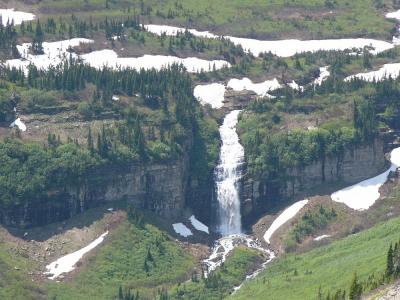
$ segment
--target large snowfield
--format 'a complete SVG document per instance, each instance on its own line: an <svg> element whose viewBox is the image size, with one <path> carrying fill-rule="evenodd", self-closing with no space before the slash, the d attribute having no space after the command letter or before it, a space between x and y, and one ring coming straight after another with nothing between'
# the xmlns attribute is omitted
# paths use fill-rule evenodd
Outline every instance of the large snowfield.
<svg viewBox="0 0 400 300"><path fill-rule="evenodd" d="M298 53L307 52L315 52L321 50L329 51L330 50L341 50L362 49L367 46L374 48L371 51L372 54L377 54L386 50L393 48L393 44L382 40L360 38L346 39L309 40L298 40L294 39L270 41L236 37L230 36L224 36L236 45L240 45L245 50L257 56L265 52L270 52L281 57L291 57ZM207 31L203 32L200 32L194 29L187 29L180 27L173 27L165 25L151 25L145 25L145 27L148 31L158 35L165 33L167 35L176 35L177 32L183 32L187 30L195 36L212 38L216 38L220 37Z"/></svg>
<svg viewBox="0 0 400 300"><path fill-rule="evenodd" d="M35 65L38 69L47 70L51 66L56 66L70 57L75 58L80 58L85 62L94 67L99 68L106 66L113 68L149 69L154 68L158 70L162 68L167 67L173 64L181 64L186 68L188 72L197 73L195 72L217 70L222 68L232 66L227 61L221 60L205 60L194 57L184 58L179 58L174 56L152 55L146 55L139 57L119 57L117 53L113 50L107 49L92 52L79 56L74 53L69 51L70 48L85 44L93 43L93 40L82 38L73 38L73 39L54 42L43 42L43 48L44 54L40 55L34 55L30 53L31 43L26 43L16 46L21 56L20 59L7 60L6 63L9 67L22 68L27 73L29 64Z"/></svg>

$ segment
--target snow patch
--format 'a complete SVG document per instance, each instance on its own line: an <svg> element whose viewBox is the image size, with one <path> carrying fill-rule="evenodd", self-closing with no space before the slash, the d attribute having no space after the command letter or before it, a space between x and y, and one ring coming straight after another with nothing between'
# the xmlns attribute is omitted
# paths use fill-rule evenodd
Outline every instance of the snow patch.
<svg viewBox="0 0 400 300"><path fill-rule="evenodd" d="M293 80L292 82L288 83L288 86L292 88L294 90L296 90L302 92L304 91L304 87L299 85Z"/></svg>
<svg viewBox="0 0 400 300"><path fill-rule="evenodd" d="M315 79L313 83L315 87L316 86L320 86L324 80L325 81L330 75L330 72L328 70L329 66L324 66L326 67L320 67L319 69L320 73L319 77Z"/></svg>
<svg viewBox="0 0 400 300"><path fill-rule="evenodd" d="M14 8L10 8L12 9L0 9L0 15L2 20L2 24L5 26L9 23L14 22L14 25L19 25L24 21L31 21L35 19L35 15L34 14L20 11L15 11Z"/></svg>
<svg viewBox="0 0 400 300"><path fill-rule="evenodd" d="M398 11L387 13L385 16L386 18L391 19L395 19L400 21L400 10L396 10Z"/></svg>
<svg viewBox="0 0 400 300"><path fill-rule="evenodd" d="M12 128L16 126L22 131L25 132L27 128L25 124L22 122L20 118L17 118L15 121L10 124L10 128Z"/></svg>
<svg viewBox="0 0 400 300"><path fill-rule="evenodd" d="M277 217L269 228L264 235L264 238L267 243L270 244L270 239L277 229L278 229L284 224L295 216L295 215L310 201L306 199L295 203L287 208Z"/></svg>
<svg viewBox="0 0 400 300"><path fill-rule="evenodd" d="M155 34L158 35L166 34L168 36L174 36L178 34L178 33L182 33L186 32L186 30L192 34L192 35L203 38L218 38L218 36L213 34L208 31L199 31L195 29L188 29L180 27L169 26L165 25L161 25L147 24L149 25L144 25L145 29L150 32Z"/></svg>
<svg viewBox="0 0 400 300"><path fill-rule="evenodd" d="M228 36L224 36L236 45L241 46L245 50L257 56L265 52L270 52L281 57L288 57L293 56L298 53L309 52L315 52L321 50L329 51L330 50L344 50L356 48L358 49L362 49L367 46L372 47L371 54L377 54L394 47L394 45L385 41L370 39L359 38L351 39L338 39L316 40L306 40L302 41L293 39L287 40L268 41ZM185 32L185 28L160 25L144 25L147 30L158 35L164 34L173 36L180 32ZM201 32L194 29L189 29L188 31L197 36L211 38L217 38L218 36L207 31Z"/></svg>
<svg viewBox="0 0 400 300"><path fill-rule="evenodd" d="M222 68L232 66L229 62L222 60L214 60L210 61L201 59L195 57L183 58L179 58L174 56L152 55L146 55L139 57L118 57L118 54L112 50L106 49L104 50L96 51L80 56L84 61L93 67L98 68L105 66L112 68L130 68L138 70L143 69L151 69L153 68L159 70L174 64L181 64L186 68L188 72L197 73L197 72L217 70Z"/></svg>
<svg viewBox="0 0 400 300"><path fill-rule="evenodd" d="M42 43L44 54L38 55L34 55L29 53L31 43L25 43L21 45L17 45L18 51L22 57L19 59L6 60L6 65L10 67L10 68L14 67L18 69L22 68L27 75L28 71L28 67L30 64L35 65L38 69L47 70L51 66L55 66L61 63L71 56L73 58L79 57L74 53L67 52L70 48L78 46L82 43L83 44L93 43L93 40L82 38L72 38L74 39L65 40L54 42L46 42Z"/></svg>
<svg viewBox="0 0 400 300"><path fill-rule="evenodd" d="M385 41L370 39L359 38L351 39L338 39L316 40L289 40L267 41L263 41L252 39L232 37L228 36L227 38L231 40L234 44L242 46L244 50L251 52L253 55L258 56L265 52L271 52L271 53L281 57L290 57L296 54L306 52L328 51L333 50L342 51L355 48L358 49L362 49L365 47L371 47L374 49L369 52L375 55L379 53L393 48L394 45Z"/></svg>
<svg viewBox="0 0 400 300"><path fill-rule="evenodd" d="M211 105L212 108L216 108L217 109L222 107L223 105L225 91L225 87L223 84L217 83L211 83L213 84L201 85L197 85L194 89L194 95L197 100L203 105L207 104Z"/></svg>
<svg viewBox="0 0 400 300"><path fill-rule="evenodd" d="M193 235L191 231L187 226L182 223L177 223L172 225L175 232L180 235L184 237L187 237Z"/></svg>
<svg viewBox="0 0 400 300"><path fill-rule="evenodd" d="M205 232L205 233L209 234L209 230L208 226L207 226L198 220L196 218L193 214L189 219L191 223L196 230Z"/></svg>
<svg viewBox="0 0 400 300"><path fill-rule="evenodd" d="M235 91L241 91L246 90L255 92L257 95L262 96L268 96L268 92L276 89L281 88L281 86L277 79L269 80L259 83L253 83L250 79L245 77L246 78L240 79L242 80L236 79L232 79L229 81L227 86Z"/></svg>
<svg viewBox="0 0 400 300"><path fill-rule="evenodd" d="M102 235L87 246L75 252L69 254L58 259L45 267L48 271L47 270L44 274L48 276L52 281L64 273L68 273L74 270L77 262L87 253L96 247L103 242L105 237L108 233L108 231L102 234Z"/></svg>
<svg viewBox="0 0 400 300"><path fill-rule="evenodd" d="M379 70L363 73L359 73L345 78L345 81L349 81L355 78L361 79L362 80L371 82L374 81L380 81L390 77L394 79L398 77L399 77L400 71L400 63L392 63L390 64L386 64L382 66Z"/></svg>
<svg viewBox="0 0 400 300"><path fill-rule="evenodd" d="M383 173L379 175L338 191L332 194L331 197L333 201L343 203L352 209L361 211L369 208L379 199L380 195L379 188L386 182L389 175L391 171L395 171L400 165L400 148L397 148L391 151L391 166L388 170Z"/></svg>
<svg viewBox="0 0 400 300"><path fill-rule="evenodd" d="M67 51L71 48L77 46L82 43L93 43L93 40L81 38L76 38L72 39L55 42L43 42L43 48L44 54L40 55L34 55L29 53L31 43L26 43L16 46L21 56L20 59L7 60L6 65L10 67L21 68L28 74L28 67L31 63L39 69L46 70L51 66L55 66L61 63L70 57L77 59L79 57L93 67L100 68L107 66L113 68L149 69L154 68L158 70L173 64L181 64L190 72L210 71L232 66L229 62L222 60L205 60L193 57L185 58L179 58L174 56L152 55L145 55L141 57L119 57L115 51L107 49L92 52L79 56L77 54Z"/></svg>
<svg viewBox="0 0 400 300"><path fill-rule="evenodd" d="M319 236L315 238L314 237L314 241L318 241L331 237L331 235L323 235Z"/></svg>

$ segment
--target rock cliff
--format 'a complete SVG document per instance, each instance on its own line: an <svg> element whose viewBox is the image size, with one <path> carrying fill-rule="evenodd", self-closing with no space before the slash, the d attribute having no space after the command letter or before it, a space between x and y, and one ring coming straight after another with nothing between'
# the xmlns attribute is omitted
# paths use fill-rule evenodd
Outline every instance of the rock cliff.
<svg viewBox="0 0 400 300"><path fill-rule="evenodd" d="M268 178L254 178L250 175L246 175L243 181L242 198L242 213L245 219L250 219L252 216L261 214L266 211L277 206L282 199L287 200L304 198L311 195L309 193L319 187L330 184L340 185L344 187L374 176L382 172L386 168L388 163L385 159L384 150L384 144L382 139L378 138L370 144L346 150L343 155L336 157L326 157L324 160L316 161L312 164L300 169L288 170L284 181Z"/></svg>
<svg viewBox="0 0 400 300"><path fill-rule="evenodd" d="M181 214L184 208L188 174L188 162L185 158L170 163L162 164L145 164L109 165L89 171L84 179L80 180L79 184L61 186L56 190L48 192L48 197L29 205L16 205L5 211L0 211L0 222L8 226L27 227L41 225L63 220L80 213L89 208L108 203L112 207L115 200L126 200L141 208L150 210L163 217L174 218Z"/></svg>

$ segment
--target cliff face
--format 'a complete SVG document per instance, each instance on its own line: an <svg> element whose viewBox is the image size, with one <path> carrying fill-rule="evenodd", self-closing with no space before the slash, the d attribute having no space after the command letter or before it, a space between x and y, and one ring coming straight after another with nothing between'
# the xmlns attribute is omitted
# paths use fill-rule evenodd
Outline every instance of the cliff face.
<svg viewBox="0 0 400 300"><path fill-rule="evenodd" d="M31 205L17 205L6 211L0 212L0 222L8 226L27 227L41 225L63 220L80 213L89 208L108 203L112 207L114 201L125 199L140 208L147 209L167 218L175 217L182 213L185 203L185 198L188 174L188 163L186 158L167 164L154 164L144 165L136 164L107 166L90 171L77 185L66 185L54 191L49 191L47 199L42 199Z"/></svg>
<svg viewBox="0 0 400 300"><path fill-rule="evenodd" d="M384 144L382 139L376 139L373 143L350 150L345 151L343 156L337 157L327 157L323 160L317 161L312 164L300 169L288 170L286 179L283 183L278 180L262 178L253 178L250 176L246 176L243 181L242 197L243 201L242 206L243 217L249 219L253 215L262 213L269 209L275 207L278 202L283 199L298 198L310 196L307 192L311 189L324 184L339 184L344 187L361 181L374 176L384 171L387 163L384 154Z"/></svg>

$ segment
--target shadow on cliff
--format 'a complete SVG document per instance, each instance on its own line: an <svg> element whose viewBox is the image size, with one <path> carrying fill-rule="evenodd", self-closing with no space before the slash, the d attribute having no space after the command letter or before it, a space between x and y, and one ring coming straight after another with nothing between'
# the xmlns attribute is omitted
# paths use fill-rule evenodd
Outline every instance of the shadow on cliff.
<svg viewBox="0 0 400 300"><path fill-rule="evenodd" d="M111 204L105 205L87 210L84 212L69 219L59 222L53 223L43 226L24 229L11 227L4 227L10 234L16 237L21 238L27 240L33 240L39 242L43 242L56 235L60 235L69 230L76 228L80 229L89 227L94 223L99 221L103 219L108 212L109 214L111 208L113 210L126 209L126 201L121 201L119 202L114 202Z"/></svg>

